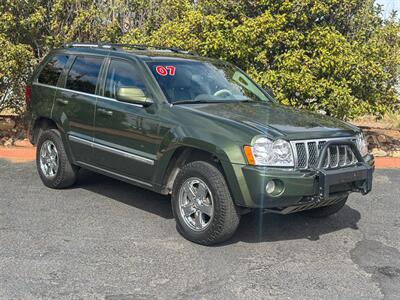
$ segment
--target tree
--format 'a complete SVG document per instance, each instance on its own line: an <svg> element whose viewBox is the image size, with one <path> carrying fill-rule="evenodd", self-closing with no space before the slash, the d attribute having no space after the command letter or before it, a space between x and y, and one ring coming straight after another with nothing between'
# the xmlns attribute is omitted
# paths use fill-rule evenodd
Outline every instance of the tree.
<svg viewBox="0 0 400 300"><path fill-rule="evenodd" d="M29 67L31 65L33 57L31 50L28 46L20 44L16 45L7 40L4 36L0 34L0 58L1 56L0 65L0 113L3 109L12 108L14 112L21 113L21 102L23 102L24 87L24 83L28 77Z"/></svg>
<svg viewBox="0 0 400 300"><path fill-rule="evenodd" d="M0 36L5 49L2 54L7 59L0 63L2 106L17 105L16 102L5 102L4 95L11 95L22 103L22 95L19 88L34 65L52 48L71 41L90 42L104 41L172 46L196 51L203 55L220 58L232 62L246 71L260 84L273 90L281 103L314 110L325 110L328 114L345 119L366 113L381 114L395 107L398 97L395 87L398 79L400 39L400 27L395 15L387 20L383 20L381 10L374 0L146 0L17 0L0 0Z"/></svg>
<svg viewBox="0 0 400 300"><path fill-rule="evenodd" d="M318 1L314 0L246 1L226 1L197 1L184 16L163 24L149 36L138 35L130 39L134 42L147 42L159 45L173 46L193 49L204 55L222 58L238 65L245 70L261 85L271 87L279 101L285 104L316 110L324 110L330 115L345 119L369 112L382 113L397 103L398 96L395 89L398 75L399 55L399 24L394 18L384 22L380 16L380 8L371 0L332 0Z"/></svg>

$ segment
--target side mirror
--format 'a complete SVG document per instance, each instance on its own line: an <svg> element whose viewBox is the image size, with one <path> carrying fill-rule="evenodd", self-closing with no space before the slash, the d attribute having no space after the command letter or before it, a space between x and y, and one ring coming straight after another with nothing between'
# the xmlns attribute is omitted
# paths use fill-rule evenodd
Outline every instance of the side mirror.
<svg viewBox="0 0 400 300"><path fill-rule="evenodd" d="M140 104L144 106L148 106L152 104L153 103L152 99L151 99L147 97L142 89L135 87L119 87L117 91L117 100L124 101L122 102L127 102L136 104Z"/></svg>

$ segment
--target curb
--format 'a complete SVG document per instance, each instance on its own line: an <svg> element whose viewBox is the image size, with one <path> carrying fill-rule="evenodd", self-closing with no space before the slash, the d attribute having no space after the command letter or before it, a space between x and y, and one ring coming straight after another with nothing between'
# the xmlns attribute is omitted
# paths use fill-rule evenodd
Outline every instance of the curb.
<svg viewBox="0 0 400 300"><path fill-rule="evenodd" d="M13 163L22 163L27 162L34 161L36 157L36 150L37 149L32 146L20 147L16 146L8 147L0 146L0 159L4 159L9 161Z"/></svg>
<svg viewBox="0 0 400 300"><path fill-rule="evenodd" d="M400 158L394 157L375 157L375 167L378 169L400 169Z"/></svg>

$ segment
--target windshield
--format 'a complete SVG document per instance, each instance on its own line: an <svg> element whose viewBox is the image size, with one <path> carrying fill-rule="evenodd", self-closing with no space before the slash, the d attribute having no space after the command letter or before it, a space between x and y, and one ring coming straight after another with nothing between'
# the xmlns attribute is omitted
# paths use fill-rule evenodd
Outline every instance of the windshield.
<svg viewBox="0 0 400 300"><path fill-rule="evenodd" d="M244 73L234 66L224 63L212 63L208 61L172 60L164 60L166 61L147 62L147 64L154 75L163 92L170 103L189 102L212 102L245 101L267 101L270 99L265 92L255 85Z"/></svg>

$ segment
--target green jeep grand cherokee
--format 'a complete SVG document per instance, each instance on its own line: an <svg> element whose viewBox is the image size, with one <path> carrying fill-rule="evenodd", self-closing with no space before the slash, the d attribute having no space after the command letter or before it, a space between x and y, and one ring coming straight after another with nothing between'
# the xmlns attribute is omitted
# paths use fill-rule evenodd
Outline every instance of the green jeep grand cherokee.
<svg viewBox="0 0 400 300"><path fill-rule="evenodd" d="M50 188L64 188L74 184L79 168L85 168L159 193L172 195L172 206L178 230L184 237L197 243L208 245L221 242L231 237L237 229L241 215L256 208L282 214L301 212L310 216L321 217L331 215L343 207L350 192L368 193L371 189L374 161L358 128L333 118L278 105L269 92L261 88L239 69L225 62L198 56L182 50L117 44L70 44L51 52L37 68L27 86L26 94L30 139L37 147L37 168L43 183Z"/></svg>

